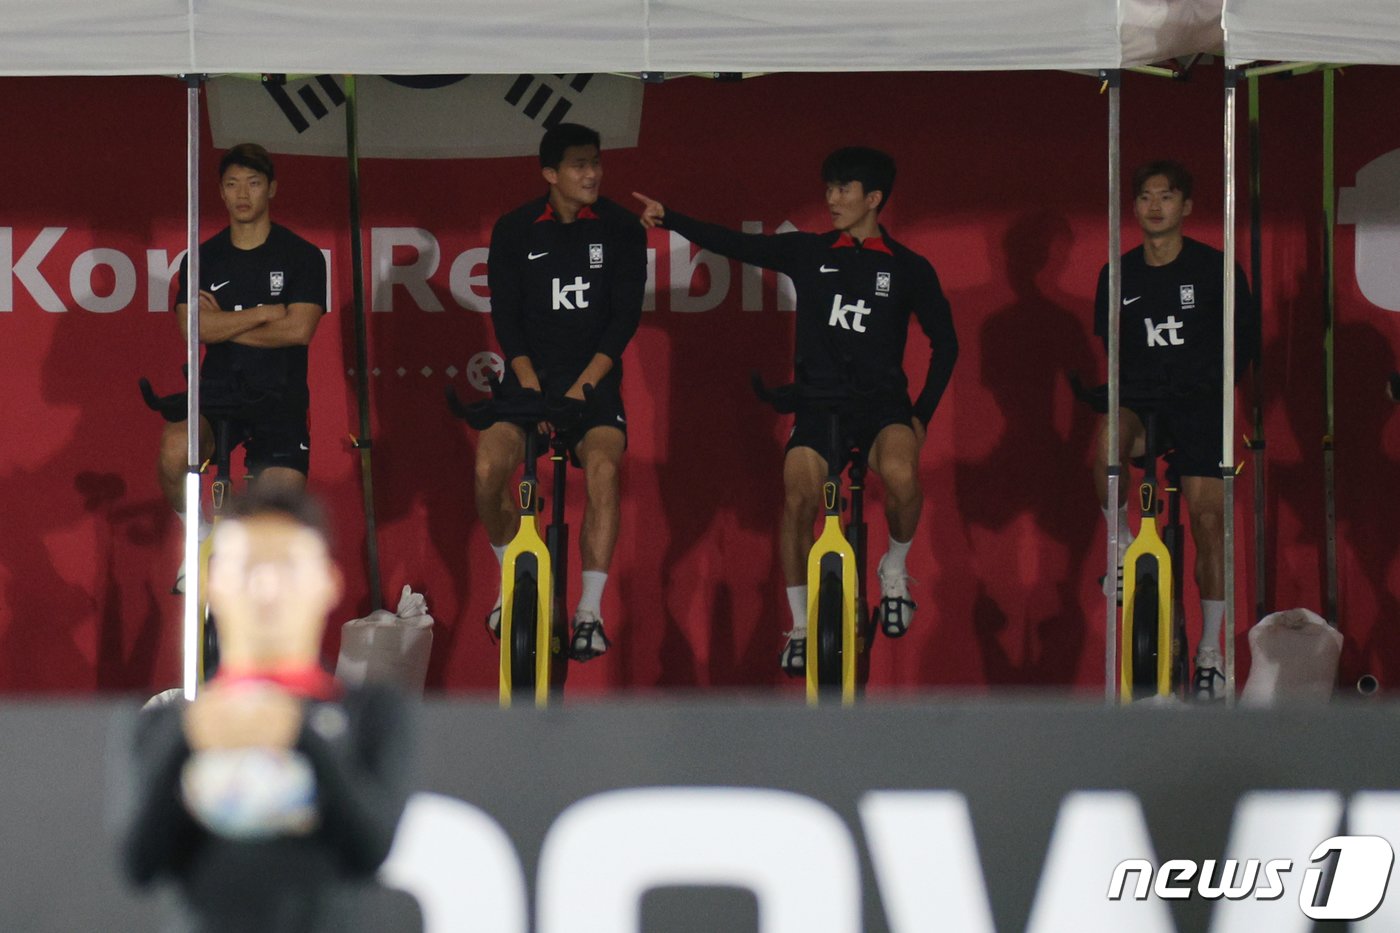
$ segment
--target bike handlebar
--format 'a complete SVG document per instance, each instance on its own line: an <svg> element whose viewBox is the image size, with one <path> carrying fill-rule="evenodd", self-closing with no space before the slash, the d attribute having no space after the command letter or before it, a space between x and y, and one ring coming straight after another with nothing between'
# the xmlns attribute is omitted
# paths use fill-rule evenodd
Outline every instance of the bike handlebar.
<svg viewBox="0 0 1400 933"><path fill-rule="evenodd" d="M463 402L452 385L447 386L445 392L448 407L452 414L476 430L483 431L497 423L509 423L530 429L542 422L553 424L557 432L572 427L586 414L593 401L594 390L592 384L583 386L584 397L583 401L561 397L548 397L538 390L518 387L505 388L500 379L491 379L491 397L470 403Z"/></svg>
<svg viewBox="0 0 1400 933"><path fill-rule="evenodd" d="M804 411L839 412L863 409L888 403L891 393L875 388L864 389L848 385L814 385L800 381L772 388L765 385L760 374L755 371L751 373L751 384L758 398L784 415Z"/></svg>
<svg viewBox="0 0 1400 933"><path fill-rule="evenodd" d="M244 384L216 382L201 385L201 414L210 419L236 419L253 415L256 410L281 399L281 394L274 391L252 391ZM175 423L185 421L188 413L188 392L179 392L161 396L156 393L147 378L141 377L138 383L146 406L163 417L165 421Z"/></svg>
<svg viewBox="0 0 1400 933"><path fill-rule="evenodd" d="M1120 386L1120 405L1143 410L1155 409L1167 403L1177 401L1203 401L1212 398L1210 385L1197 383L1183 387L1160 386L1150 391L1123 391ZM1084 385L1077 371L1071 371L1067 376L1074 396L1100 414L1106 414L1108 406L1107 383L1090 388Z"/></svg>

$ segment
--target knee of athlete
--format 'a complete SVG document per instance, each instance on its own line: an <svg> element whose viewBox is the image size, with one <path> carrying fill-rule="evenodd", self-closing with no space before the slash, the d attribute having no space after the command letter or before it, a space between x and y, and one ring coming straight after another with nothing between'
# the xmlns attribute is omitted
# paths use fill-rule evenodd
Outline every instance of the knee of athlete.
<svg viewBox="0 0 1400 933"><path fill-rule="evenodd" d="M1192 532L1196 539L1197 549L1208 549L1218 547L1223 537L1223 513L1211 510L1198 513L1192 516Z"/></svg>
<svg viewBox="0 0 1400 933"><path fill-rule="evenodd" d="M498 492L504 485L508 483L511 471L509 465L488 455L478 454L474 467L475 482L478 491L485 492Z"/></svg>
<svg viewBox="0 0 1400 933"><path fill-rule="evenodd" d="M790 481L785 486L785 510L790 516L814 518L816 512L821 508L821 483L794 482Z"/></svg>
<svg viewBox="0 0 1400 933"><path fill-rule="evenodd" d="M920 492L917 472L912 462L900 462L884 464L881 478L889 495L897 499L906 500L918 496Z"/></svg>
<svg viewBox="0 0 1400 933"><path fill-rule="evenodd" d="M185 433L179 430L168 430L162 434L159 456L162 465L174 469L181 469L187 463L188 443Z"/></svg>
<svg viewBox="0 0 1400 933"><path fill-rule="evenodd" d="M585 469L585 477L590 495L601 495L616 491L620 483L620 473L619 464L609 459L601 457L595 457L589 461Z"/></svg>

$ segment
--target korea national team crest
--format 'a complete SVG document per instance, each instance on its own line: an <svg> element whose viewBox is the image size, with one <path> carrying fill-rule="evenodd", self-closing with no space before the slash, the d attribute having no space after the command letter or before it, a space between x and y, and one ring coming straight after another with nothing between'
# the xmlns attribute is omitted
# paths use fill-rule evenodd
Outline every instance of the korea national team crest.
<svg viewBox="0 0 1400 933"><path fill-rule="evenodd" d="M591 244L589 247L589 260L591 269L599 269L603 264L603 244Z"/></svg>
<svg viewBox="0 0 1400 933"><path fill-rule="evenodd" d="M1195 307L1195 298L1194 285L1180 285L1180 305L1182 309L1190 309Z"/></svg>
<svg viewBox="0 0 1400 933"><path fill-rule="evenodd" d="M888 296L891 288L891 272L877 272L876 279L876 293L880 296Z"/></svg>
<svg viewBox="0 0 1400 933"><path fill-rule="evenodd" d="M272 296L276 296L280 295L284 287L285 278L283 271L274 271L270 273L270 289Z"/></svg>

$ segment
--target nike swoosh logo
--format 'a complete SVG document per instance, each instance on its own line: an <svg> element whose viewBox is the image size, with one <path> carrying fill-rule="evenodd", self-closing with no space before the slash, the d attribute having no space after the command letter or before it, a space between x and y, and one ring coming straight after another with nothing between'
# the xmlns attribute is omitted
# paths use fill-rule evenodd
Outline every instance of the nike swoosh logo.
<svg viewBox="0 0 1400 933"><path fill-rule="evenodd" d="M227 280L223 282L216 285L211 285L210 290L211 292L215 292L219 290L225 286L230 283L231 280Z"/></svg>
<svg viewBox="0 0 1400 933"><path fill-rule="evenodd" d="M310 447L306 444L302 443L303 444L299 444L299 448L304 451L308 451Z"/></svg>
<svg viewBox="0 0 1400 933"><path fill-rule="evenodd" d="M534 260L548 255L548 251L540 253L534 253L532 252L528 254L528 260Z"/></svg>
<svg viewBox="0 0 1400 933"><path fill-rule="evenodd" d="M822 264L819 271L822 273L829 273L839 271L839 267L828 267Z"/></svg>
<svg viewBox="0 0 1400 933"><path fill-rule="evenodd" d="M1137 296L1131 299L1127 298L1123 298L1123 305L1126 306L1132 304L1138 300L1143 296Z"/></svg>

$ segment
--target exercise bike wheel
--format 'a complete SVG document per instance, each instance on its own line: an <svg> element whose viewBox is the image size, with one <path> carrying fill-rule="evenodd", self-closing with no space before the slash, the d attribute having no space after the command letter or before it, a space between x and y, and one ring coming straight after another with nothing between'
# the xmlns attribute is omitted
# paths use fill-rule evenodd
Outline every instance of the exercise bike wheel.
<svg viewBox="0 0 1400 933"><path fill-rule="evenodd" d="M513 694L522 697L534 697L536 667L538 594L535 575L527 571L517 575L513 595L513 608L511 626L511 683Z"/></svg>
<svg viewBox="0 0 1400 933"><path fill-rule="evenodd" d="M206 608L202 633L202 680L207 681L213 677L217 671L219 660L219 642L216 622L214 614Z"/></svg>
<svg viewBox="0 0 1400 933"><path fill-rule="evenodd" d="M1157 691L1157 663L1158 656L1159 602L1156 578L1145 576L1138 581L1134 599L1133 612L1132 656L1133 665L1132 678L1134 699L1155 695Z"/></svg>
<svg viewBox="0 0 1400 933"><path fill-rule="evenodd" d="M842 658L843 586L840 576L833 572L827 572L822 575L819 586L816 641L817 645L818 681L819 687L840 689L842 682Z"/></svg>

